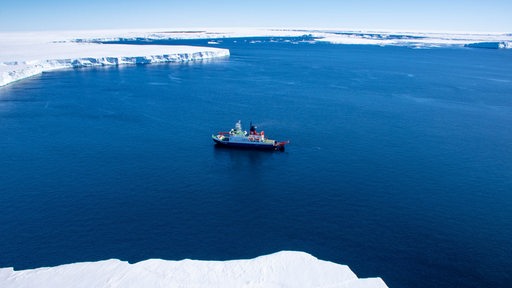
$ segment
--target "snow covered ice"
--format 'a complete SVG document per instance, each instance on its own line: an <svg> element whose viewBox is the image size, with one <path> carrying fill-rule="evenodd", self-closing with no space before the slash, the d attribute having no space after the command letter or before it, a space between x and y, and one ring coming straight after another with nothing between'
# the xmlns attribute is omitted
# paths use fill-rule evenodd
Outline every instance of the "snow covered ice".
<svg viewBox="0 0 512 288"><path fill-rule="evenodd" d="M221 287L225 288L232 287L283 287L298 288L302 287L349 288L382 288L387 287L382 278L358 278L347 266L321 260L303 252L282 251L278 253L247 260L215 261L203 261L193 260L171 261L152 259L132 264L114 259L96 262L75 263L48 268L41 268L29 270L15 271L11 268L0 269L0 287L6 288L41 287L39 288L84 287L206 287L210 288Z"/></svg>
<svg viewBox="0 0 512 288"><path fill-rule="evenodd" d="M131 64L141 64L165 62L180 62L200 60L229 56L229 50L209 47L175 46L163 45L132 45L85 43L77 43L71 38L64 38L67 34L62 35L49 33L36 34L26 33L0 33L0 86L44 72L58 69L88 66L97 66Z"/></svg>

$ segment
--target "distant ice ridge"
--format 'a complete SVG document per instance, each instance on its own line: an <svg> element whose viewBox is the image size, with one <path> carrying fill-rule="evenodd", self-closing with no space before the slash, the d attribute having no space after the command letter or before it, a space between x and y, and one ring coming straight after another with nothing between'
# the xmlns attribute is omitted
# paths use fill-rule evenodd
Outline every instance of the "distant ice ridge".
<svg viewBox="0 0 512 288"><path fill-rule="evenodd" d="M32 34L26 33L0 33L0 87L12 82L39 74L43 72L58 69L77 67L131 64L143 64L169 62L181 62L202 60L229 56L229 50L209 47L176 46L162 45L132 45L85 43L77 43L67 39L62 39L63 35L47 33L36 33Z"/></svg>
<svg viewBox="0 0 512 288"><path fill-rule="evenodd" d="M318 35L322 37L317 40L337 44L360 44L369 45L392 46L403 46L417 48L452 47L466 47L481 48L480 43L497 43L496 48L512 48L512 35L504 33L459 33L423 32L385 32L337 31L323 31Z"/></svg>
<svg viewBox="0 0 512 288"><path fill-rule="evenodd" d="M326 42L334 44L372 45L387 46L403 46L417 48L448 47L454 46L461 47L474 43L478 45L466 47L479 47L478 43L502 43L495 48L511 48L512 38L512 33L487 33L465 32L439 32L405 31L356 30L338 29L322 29L300 28L291 29L273 28L207 28L203 29L161 29L129 31L107 31L83 33L73 39L78 42L128 40L141 40L145 39L154 40L177 39L210 39L212 45L222 38L254 37L298 37L307 35L315 40L311 42Z"/></svg>
<svg viewBox="0 0 512 288"><path fill-rule="evenodd" d="M512 42L503 41L501 42L482 42L466 44L465 46L468 47L475 48L494 49L512 49Z"/></svg>
<svg viewBox="0 0 512 288"><path fill-rule="evenodd" d="M7 288L22 288L26 287L51 288L73 287L77 288L124 287L169 287L226 288L233 287L298 288L303 287L334 288L383 288L387 286L381 278L358 278L347 266L321 260L303 252L282 251L277 253L248 260L214 261L203 261L193 260L171 261L152 259L132 264L122 261L113 259L104 261L76 263L47 268L15 271L11 268L0 268L0 287Z"/></svg>

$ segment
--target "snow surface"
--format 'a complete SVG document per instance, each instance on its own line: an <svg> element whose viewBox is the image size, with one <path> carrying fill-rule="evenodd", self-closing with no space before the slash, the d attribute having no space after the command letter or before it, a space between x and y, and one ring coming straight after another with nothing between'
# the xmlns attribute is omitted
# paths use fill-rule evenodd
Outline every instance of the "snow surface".
<svg viewBox="0 0 512 288"><path fill-rule="evenodd" d="M289 287L298 288L302 287L335 288L379 288L387 287L382 278L358 278L347 266L321 260L303 252L282 251L277 253L248 260L214 261L203 261L193 260L171 261L152 259L133 264L115 259L96 262L87 262L70 264L47 268L15 271L11 268L0 268L0 287L7 288L40 287L38 288L85 287L206 287L211 288L218 287L263 287L267 288L278 287Z"/></svg>
<svg viewBox="0 0 512 288"><path fill-rule="evenodd" d="M54 33L0 33L0 86L44 72L58 69L91 66L119 65L124 64L142 64L164 62L179 62L201 60L229 56L229 50L208 47L154 45L131 45L87 43L78 43L71 38L66 38L68 32L62 34ZM78 33L74 35L82 35Z"/></svg>

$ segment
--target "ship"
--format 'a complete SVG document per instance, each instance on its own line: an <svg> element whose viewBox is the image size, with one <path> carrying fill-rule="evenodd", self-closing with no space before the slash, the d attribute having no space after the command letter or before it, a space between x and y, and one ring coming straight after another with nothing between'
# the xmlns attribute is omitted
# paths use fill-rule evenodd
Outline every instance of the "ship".
<svg viewBox="0 0 512 288"><path fill-rule="evenodd" d="M240 119L235 125L235 127L228 132L219 132L215 135L212 135L212 139L218 146L223 147L254 149L265 150L284 151L285 145L289 143L289 141L278 141L266 138L264 132L264 131L259 132L255 129L258 128L251 123L249 133L243 130Z"/></svg>

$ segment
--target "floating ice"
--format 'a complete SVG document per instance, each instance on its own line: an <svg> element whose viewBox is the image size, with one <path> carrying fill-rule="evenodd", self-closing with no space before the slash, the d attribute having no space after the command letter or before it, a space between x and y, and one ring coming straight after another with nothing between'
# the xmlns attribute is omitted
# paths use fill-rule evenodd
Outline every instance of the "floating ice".
<svg viewBox="0 0 512 288"><path fill-rule="evenodd" d="M0 269L0 287L9 288L37 287L41 288L82 287L138 287L206 287L210 288L219 287L227 288L232 287L288 287L292 288L309 287L342 288L346 287L371 288L382 288L387 287L382 278L358 278L347 266L317 259L307 253L284 251L277 253L248 260L214 261L201 261L193 260L171 261L152 259L132 264L122 261L113 259L104 261L68 264L49 268L41 268L29 270L15 271L11 268Z"/></svg>

